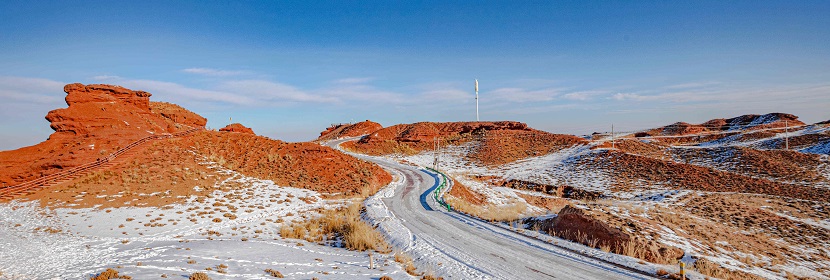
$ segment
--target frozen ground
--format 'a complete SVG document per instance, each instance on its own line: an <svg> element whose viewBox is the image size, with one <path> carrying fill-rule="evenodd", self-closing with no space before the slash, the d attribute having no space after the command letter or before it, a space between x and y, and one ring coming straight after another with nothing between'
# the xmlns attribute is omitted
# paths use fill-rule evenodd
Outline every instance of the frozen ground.
<svg viewBox="0 0 830 280"><path fill-rule="evenodd" d="M212 165L213 170L230 177L214 186L206 186L201 190L206 196L192 197L186 203L161 207L139 207L72 209L63 208L47 209L38 206L36 202L13 202L0 204L0 279L85 279L108 268L113 268L136 279L159 279L163 275L170 279L186 279L191 273L201 271L216 279L270 279L265 269L277 270L290 279L376 279L385 275L398 279L411 279L390 256L374 253L375 269L369 269L370 258L366 252L358 252L291 239L281 239L278 234L280 226L293 219L304 218L316 214L315 209L343 203L342 201L323 201L317 193L308 190L278 186L269 181L252 178Z"/></svg>

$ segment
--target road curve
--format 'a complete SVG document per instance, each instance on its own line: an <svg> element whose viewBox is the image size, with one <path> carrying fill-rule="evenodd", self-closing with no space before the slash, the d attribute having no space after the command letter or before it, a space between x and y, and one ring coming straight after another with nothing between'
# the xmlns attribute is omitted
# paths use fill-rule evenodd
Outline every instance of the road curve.
<svg viewBox="0 0 830 280"><path fill-rule="evenodd" d="M435 175L414 167L400 164L380 158L351 154L362 159L373 162L402 174L404 180L395 191L394 196L382 199L389 209L412 234L412 242L434 247L433 251L442 259L457 262L463 269L459 270L441 271L442 276L452 279L654 279L648 276L624 269L615 265L582 256L570 251L455 212L448 212L437 205L429 194L438 184L438 179ZM328 142L328 146L336 148L342 143L356 138Z"/></svg>

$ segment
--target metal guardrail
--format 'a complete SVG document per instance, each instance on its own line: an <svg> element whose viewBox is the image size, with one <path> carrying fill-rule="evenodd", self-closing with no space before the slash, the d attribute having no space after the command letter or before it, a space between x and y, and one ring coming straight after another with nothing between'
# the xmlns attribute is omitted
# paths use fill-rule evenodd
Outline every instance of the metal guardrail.
<svg viewBox="0 0 830 280"><path fill-rule="evenodd" d="M135 141L103 158L100 158L94 162L85 164L63 171L42 177L16 185L7 187L0 189L0 199L6 197L15 195L33 188L45 186L49 184L74 175L79 175L86 171L97 168L114 160L119 156L127 152L133 148L152 140L166 139L184 136L205 129L203 128L195 128L188 130L171 134L151 135Z"/></svg>
<svg viewBox="0 0 830 280"><path fill-rule="evenodd" d="M448 188L450 184L447 184L448 180L448 177L443 173L434 169L427 167L427 169L437 174L441 175L443 179L439 185L434 191L433 194L435 201L439 203L442 207L446 207L447 211L452 211L452 207L445 201L442 194L441 193L442 189Z"/></svg>

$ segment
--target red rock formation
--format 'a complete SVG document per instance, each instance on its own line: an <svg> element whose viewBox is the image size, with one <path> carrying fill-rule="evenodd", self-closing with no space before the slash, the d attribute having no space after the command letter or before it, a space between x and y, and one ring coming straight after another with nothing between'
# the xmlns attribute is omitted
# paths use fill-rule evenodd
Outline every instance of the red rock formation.
<svg viewBox="0 0 830 280"><path fill-rule="evenodd" d="M36 145L15 150L0 152L0 182L7 185L12 185L57 172L64 169L93 161L148 135L172 132L184 131L194 127L204 127L206 120L196 114L171 104L150 102L151 94L143 91L135 91L118 86L106 85L84 85L76 83L65 86L67 108L57 109L49 112L46 117L55 133L51 134L48 140Z"/></svg>
<svg viewBox="0 0 830 280"><path fill-rule="evenodd" d="M331 126L321 133L317 140L320 141L326 140L330 140L347 137L354 137L369 134L384 128L378 123L368 120L353 124L339 124Z"/></svg>
<svg viewBox="0 0 830 280"><path fill-rule="evenodd" d="M245 133L255 135L254 131L250 128L247 127L239 123L235 123L227 125L223 128L222 128L218 131L226 132L230 132Z"/></svg>

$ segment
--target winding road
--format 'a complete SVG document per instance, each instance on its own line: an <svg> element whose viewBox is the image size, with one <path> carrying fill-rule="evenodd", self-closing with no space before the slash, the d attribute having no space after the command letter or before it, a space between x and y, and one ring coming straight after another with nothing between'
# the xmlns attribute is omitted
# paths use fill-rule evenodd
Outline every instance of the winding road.
<svg viewBox="0 0 830 280"><path fill-rule="evenodd" d="M432 252L429 257L440 261L436 265L445 269L436 268L439 275L452 279L653 279L653 278L615 265L580 255L571 251L455 212L448 212L440 207L429 193L438 185L439 179L436 175L420 169L380 158L354 154L350 154L362 159L373 162L402 175L404 181L398 185L393 195L382 200L389 210L411 234L410 247L427 248L426 252ZM359 138L351 138L329 142L328 146L339 149L339 144Z"/></svg>

